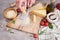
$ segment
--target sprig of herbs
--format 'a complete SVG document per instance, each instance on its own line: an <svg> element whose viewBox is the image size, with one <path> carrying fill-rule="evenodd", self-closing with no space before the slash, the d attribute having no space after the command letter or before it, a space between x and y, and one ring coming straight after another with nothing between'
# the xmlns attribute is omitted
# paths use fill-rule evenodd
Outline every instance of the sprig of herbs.
<svg viewBox="0 0 60 40"><path fill-rule="evenodd" d="M40 32L39 35L41 35L46 31L44 30Z"/></svg>
<svg viewBox="0 0 60 40"><path fill-rule="evenodd" d="M15 20L12 20L12 23L15 24Z"/></svg>
<svg viewBox="0 0 60 40"><path fill-rule="evenodd" d="M53 27L52 23L48 23L50 24L48 25L50 29L53 29Z"/></svg>

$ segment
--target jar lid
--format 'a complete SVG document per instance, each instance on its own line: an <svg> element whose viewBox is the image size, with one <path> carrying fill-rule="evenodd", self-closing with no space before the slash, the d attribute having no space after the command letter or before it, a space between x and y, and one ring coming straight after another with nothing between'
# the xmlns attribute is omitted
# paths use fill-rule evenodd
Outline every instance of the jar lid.
<svg viewBox="0 0 60 40"><path fill-rule="evenodd" d="M47 20L52 23L59 21L58 20L58 15L53 13L54 12L49 13L47 16Z"/></svg>

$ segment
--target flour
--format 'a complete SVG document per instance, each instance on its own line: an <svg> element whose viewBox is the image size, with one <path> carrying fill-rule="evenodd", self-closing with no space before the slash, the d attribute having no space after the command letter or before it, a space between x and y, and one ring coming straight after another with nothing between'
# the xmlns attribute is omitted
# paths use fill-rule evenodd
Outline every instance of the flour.
<svg viewBox="0 0 60 40"><path fill-rule="evenodd" d="M6 16L9 18L16 17L16 15L15 11L11 10L9 11L8 11Z"/></svg>

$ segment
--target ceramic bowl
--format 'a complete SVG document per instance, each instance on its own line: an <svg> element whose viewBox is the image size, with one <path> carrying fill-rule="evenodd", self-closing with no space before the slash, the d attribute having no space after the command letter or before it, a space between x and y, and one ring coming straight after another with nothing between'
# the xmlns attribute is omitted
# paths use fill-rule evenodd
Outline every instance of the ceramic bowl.
<svg viewBox="0 0 60 40"><path fill-rule="evenodd" d="M17 11L13 8L8 8L4 10L4 17L8 19L13 19L17 17ZM11 10L15 12L15 14L14 15L10 15L10 17L7 16L7 12L10 11L11 11ZM12 16L12 17L11 18L11 16Z"/></svg>

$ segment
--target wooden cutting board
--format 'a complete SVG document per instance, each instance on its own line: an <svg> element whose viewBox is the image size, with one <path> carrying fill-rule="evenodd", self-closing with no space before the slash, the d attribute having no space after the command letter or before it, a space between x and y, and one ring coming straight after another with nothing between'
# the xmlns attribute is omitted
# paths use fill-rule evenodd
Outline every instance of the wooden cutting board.
<svg viewBox="0 0 60 40"><path fill-rule="evenodd" d="M30 15L29 19L30 17L30 24L29 24L26 26L21 26L20 24L21 22L19 18L17 17L15 20L14 18L15 22L16 23L12 23L12 21L11 21L7 23L7 27L9 27L15 29L26 32L30 33L37 34L39 29L39 24L42 18L41 18L38 16L36 16L36 22L34 22L32 21L32 17L31 16L33 15ZM28 21L28 20L27 19L27 21Z"/></svg>

